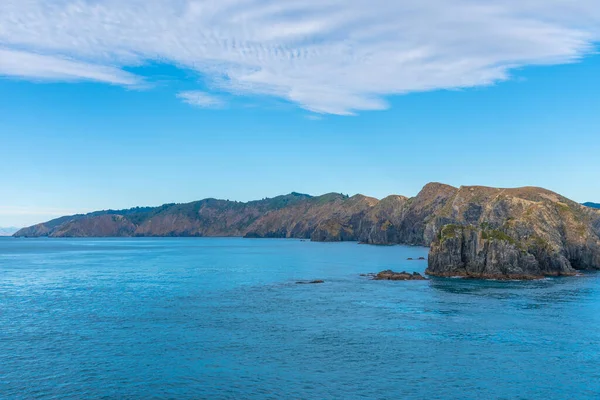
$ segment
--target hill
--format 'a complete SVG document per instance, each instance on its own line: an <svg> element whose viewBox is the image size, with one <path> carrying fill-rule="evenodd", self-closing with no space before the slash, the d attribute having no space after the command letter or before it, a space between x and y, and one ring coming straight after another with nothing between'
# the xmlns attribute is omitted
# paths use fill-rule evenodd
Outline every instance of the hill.
<svg viewBox="0 0 600 400"><path fill-rule="evenodd" d="M454 187L438 183L429 183L413 198L396 195L389 196L381 200L361 195L350 197L335 193L318 196L295 193L246 203L213 199L207 199L185 204L167 204L163 206L100 211L84 215L67 216L20 230L14 236L31 237L186 236L243 236L249 238L302 238L317 241L359 241L371 244L403 244L431 246L427 273L431 275L482 278L520 279L573 274L582 269L600 269L600 210L581 205L546 189L533 187L506 189L477 186Z"/></svg>
<svg viewBox="0 0 600 400"><path fill-rule="evenodd" d="M340 224L347 224L354 215L365 211L376 200L361 196L350 197L339 194L332 193L316 197L297 193L245 203L214 199L207 199L185 204L167 204L157 207L134 208L126 210L113 210L99 211L87 214L63 217L18 231L14 236L34 237L45 236L52 237L171 236L226 236L310 238L315 229L328 223L333 218Z"/></svg>

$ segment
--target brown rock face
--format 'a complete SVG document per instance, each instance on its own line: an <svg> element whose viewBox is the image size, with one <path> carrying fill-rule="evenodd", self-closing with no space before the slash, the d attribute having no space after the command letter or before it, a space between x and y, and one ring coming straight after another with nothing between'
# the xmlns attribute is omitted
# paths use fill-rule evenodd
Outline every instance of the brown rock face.
<svg viewBox="0 0 600 400"><path fill-rule="evenodd" d="M314 241L357 241L357 227L359 222L363 217L379 200L360 195L347 198L338 194L328 194L323 196L311 198L307 201L288 207L269 212L258 218L247 228L246 237L260 237L309 238Z"/></svg>
<svg viewBox="0 0 600 400"><path fill-rule="evenodd" d="M89 232L95 232L97 236L108 237L131 236L137 227L134 224L123 216L119 215L99 215L88 218L84 218L76 221L71 221L60 226L53 232L53 236L70 237L76 237L85 236Z"/></svg>
<svg viewBox="0 0 600 400"><path fill-rule="evenodd" d="M387 244L400 243L400 231L407 204L408 198L402 196L392 195L383 199L376 204L367 212L358 225L358 238L361 242L371 244Z"/></svg>
<svg viewBox="0 0 600 400"><path fill-rule="evenodd" d="M421 191L418 195L409 201L400 229L400 242L414 245L429 246L436 236L440 226L448 222L445 218L439 216L441 210L444 209L457 193L457 189L451 186L438 183L428 183Z"/></svg>

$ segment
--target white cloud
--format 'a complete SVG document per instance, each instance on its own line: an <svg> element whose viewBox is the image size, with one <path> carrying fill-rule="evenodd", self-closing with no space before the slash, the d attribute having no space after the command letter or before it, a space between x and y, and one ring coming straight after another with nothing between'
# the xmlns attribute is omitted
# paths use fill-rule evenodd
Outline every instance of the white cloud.
<svg viewBox="0 0 600 400"><path fill-rule="evenodd" d="M178 0L1 0L0 8L0 74L33 79L92 80L132 86L141 79L121 69L154 61L166 62L201 74L213 87L236 94L273 96L293 102L309 111L345 115L364 110L387 109L386 96L411 92L488 85L508 78L513 67L573 62L592 51L593 43L600 39L600 9L597 0L496 0L492 2L477 0Z"/></svg>
<svg viewBox="0 0 600 400"><path fill-rule="evenodd" d="M10 76L28 78L33 78L41 80L62 81L94 81L127 86L140 85L141 79L132 74L124 71L119 68L109 66L92 64L56 56L49 56L16 50L4 49L0 48L0 74Z"/></svg>
<svg viewBox="0 0 600 400"><path fill-rule="evenodd" d="M177 97L181 99L186 103L195 106L203 108L219 108L224 106L224 102L220 98L201 91L184 91L178 93Z"/></svg>

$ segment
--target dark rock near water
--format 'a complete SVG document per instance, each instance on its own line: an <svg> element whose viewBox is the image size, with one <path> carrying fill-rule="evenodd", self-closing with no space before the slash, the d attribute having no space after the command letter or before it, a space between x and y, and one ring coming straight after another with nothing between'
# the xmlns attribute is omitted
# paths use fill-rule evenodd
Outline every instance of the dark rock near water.
<svg viewBox="0 0 600 400"><path fill-rule="evenodd" d="M481 230L462 227L451 228L455 230L450 237L446 237L432 245L429 258L429 266L427 270L428 275L445 276L457 276L477 278L533 279L543 277L544 275L536 258L532 255L519 249L518 245L507 240L494 240L484 239ZM564 264L562 270L564 275L568 275L574 272Z"/></svg>
<svg viewBox="0 0 600 400"><path fill-rule="evenodd" d="M401 281L410 280L428 280L420 274L416 272L410 273L404 271L402 272L395 272L391 270L385 270L373 276L373 280L391 280L398 281L403 280Z"/></svg>
<svg viewBox="0 0 600 400"><path fill-rule="evenodd" d="M321 284L325 282L322 280L313 280L311 281L299 281L295 283L297 284Z"/></svg>

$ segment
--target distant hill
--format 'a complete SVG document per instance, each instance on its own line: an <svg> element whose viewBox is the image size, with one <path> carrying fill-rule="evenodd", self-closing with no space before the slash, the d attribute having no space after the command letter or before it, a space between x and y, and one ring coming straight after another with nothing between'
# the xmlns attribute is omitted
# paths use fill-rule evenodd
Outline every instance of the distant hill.
<svg viewBox="0 0 600 400"><path fill-rule="evenodd" d="M19 230L19 228L13 227L0 227L0 236L11 236Z"/></svg>
<svg viewBox="0 0 600 400"><path fill-rule="evenodd" d="M600 210L586 207L548 190L535 187L508 189L474 186L453 187L439 183L429 183L414 198L392 195L380 200L359 194L351 197L336 193L317 196L295 193L245 203L225 200L207 199L185 204L167 204L163 206L100 211L84 215L67 216L19 230L15 235L21 237L92 237L241 236L249 238L301 238L316 241L358 241L371 244L402 244L431 246L427 274L442 276L464 276L478 278L520 279L537 278L542 276L573 275L580 269L600 269Z"/></svg>
<svg viewBox="0 0 600 400"><path fill-rule="evenodd" d="M342 194L332 193L315 197L295 192L290 194L245 203L211 198L184 204L167 204L157 207L140 207L124 210L109 210L93 212L88 214L63 217L17 231L16 236L36 237L40 236L59 237L158 236L162 237L176 236L189 237L212 236L283 237L309 238L319 226L334 215L339 221L347 225L354 214L366 210L370 204L378 200L358 195L351 198ZM339 236L339 240L352 240L352 238Z"/></svg>
<svg viewBox="0 0 600 400"><path fill-rule="evenodd" d="M600 203L597 203L587 202L582 205L592 208L600 209Z"/></svg>

